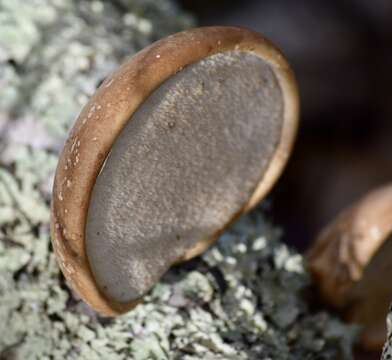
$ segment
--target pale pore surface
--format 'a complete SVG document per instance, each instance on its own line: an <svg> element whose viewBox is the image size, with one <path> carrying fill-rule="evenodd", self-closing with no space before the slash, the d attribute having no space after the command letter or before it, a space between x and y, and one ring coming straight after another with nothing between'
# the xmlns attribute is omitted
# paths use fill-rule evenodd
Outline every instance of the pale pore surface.
<svg viewBox="0 0 392 360"><path fill-rule="evenodd" d="M86 247L92 271L100 288L106 296L119 302L127 302L141 297L185 251L201 240L209 238L224 227L246 203L260 181L279 142L283 118L283 103L281 89L269 65L254 54L237 51L231 51L213 55L185 68L165 82L140 106L115 142L93 190L86 227Z"/></svg>

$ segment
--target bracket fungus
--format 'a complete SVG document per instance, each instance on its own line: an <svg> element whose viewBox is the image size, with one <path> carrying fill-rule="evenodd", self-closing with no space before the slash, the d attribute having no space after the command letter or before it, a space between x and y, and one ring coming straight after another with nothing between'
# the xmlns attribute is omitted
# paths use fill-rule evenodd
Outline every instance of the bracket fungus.
<svg viewBox="0 0 392 360"><path fill-rule="evenodd" d="M314 276L322 298L325 302L338 310L346 320L362 325L361 340L362 346L370 350L380 350L385 341L386 331L386 324L385 320L392 297L392 288L389 282L392 266L391 258L392 250L392 185L388 185L372 191L353 205L345 210L328 226L321 233L308 254L309 269Z"/></svg>
<svg viewBox="0 0 392 360"><path fill-rule="evenodd" d="M99 312L106 315L115 315L130 310L173 264L193 257L203 252L234 219L251 208L267 194L280 174L290 153L297 129L298 99L296 82L288 64L280 52L259 34L242 28L228 27L207 27L193 29L164 38L136 54L104 81L79 116L62 151L55 176L52 205L52 243L61 268L67 280L83 299Z"/></svg>

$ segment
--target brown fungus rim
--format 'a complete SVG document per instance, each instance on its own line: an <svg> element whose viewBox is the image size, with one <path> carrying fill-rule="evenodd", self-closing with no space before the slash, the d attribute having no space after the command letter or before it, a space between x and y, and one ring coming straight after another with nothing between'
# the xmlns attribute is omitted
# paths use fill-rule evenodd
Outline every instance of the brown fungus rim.
<svg viewBox="0 0 392 360"><path fill-rule="evenodd" d="M243 28L219 26L195 28L169 36L150 45L129 59L104 81L81 112L73 127L61 153L55 176L51 212L51 230L53 246L60 266L68 282L84 301L101 314L109 316L118 315L130 310L140 302L139 300L128 303L119 303L107 298L99 290L89 265L85 244L85 229L91 193L97 177L117 137L138 108L149 95L166 80L187 66L211 55L232 50L250 52L261 58L270 65L280 85L284 102L284 114L280 141L264 175L242 212L250 209L267 194L281 173L291 151L297 130L299 106L297 86L293 73L283 56L270 42L257 33ZM217 233L209 239L202 240L197 246L186 253L181 260L188 259L202 252L217 238Z"/></svg>

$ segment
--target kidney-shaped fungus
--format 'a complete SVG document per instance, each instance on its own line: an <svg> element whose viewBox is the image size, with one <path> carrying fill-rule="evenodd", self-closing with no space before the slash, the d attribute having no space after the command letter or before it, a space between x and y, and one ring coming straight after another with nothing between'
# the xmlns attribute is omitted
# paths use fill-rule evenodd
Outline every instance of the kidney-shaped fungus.
<svg viewBox="0 0 392 360"><path fill-rule="evenodd" d="M126 62L103 83L80 114L61 155L55 178L52 207L52 236L54 248L65 276L82 298L98 311L107 315L119 314L132 308L172 264L199 254L211 244L228 224L263 198L279 176L291 150L297 127L298 101L296 84L289 66L279 51L261 36L249 30L232 27L208 27L190 30L167 37L141 51Z"/></svg>

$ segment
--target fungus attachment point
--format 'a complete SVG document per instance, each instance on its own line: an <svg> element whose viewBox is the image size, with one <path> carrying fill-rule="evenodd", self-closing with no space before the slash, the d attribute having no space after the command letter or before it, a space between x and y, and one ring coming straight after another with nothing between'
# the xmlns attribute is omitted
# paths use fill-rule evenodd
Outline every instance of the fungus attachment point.
<svg viewBox="0 0 392 360"><path fill-rule="evenodd" d="M132 308L174 263L198 255L210 245L228 224L263 198L273 185L285 165L293 143L297 127L298 107L297 89L291 70L281 54L261 36L251 31L232 27L208 27L186 31L159 41L135 55L102 84L80 115L63 150L56 174L52 209L52 235L54 248L65 276L82 297L99 312L109 315L121 313ZM58 194L62 194L62 201L58 201ZM71 273L66 269L71 267L75 270Z"/></svg>
<svg viewBox="0 0 392 360"><path fill-rule="evenodd" d="M392 266L392 184L373 191L349 208L343 211L320 235L308 253L309 268L316 280L316 284L324 301L340 311L345 319L362 326L361 343L364 348L371 350L380 350L385 342L386 330L386 318L392 297L392 288L389 282Z"/></svg>

